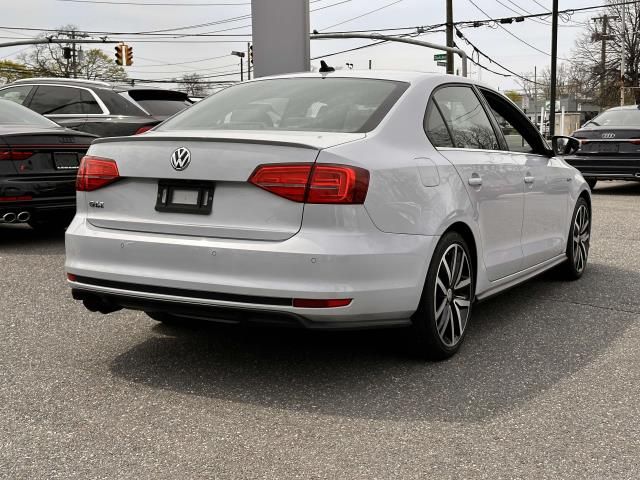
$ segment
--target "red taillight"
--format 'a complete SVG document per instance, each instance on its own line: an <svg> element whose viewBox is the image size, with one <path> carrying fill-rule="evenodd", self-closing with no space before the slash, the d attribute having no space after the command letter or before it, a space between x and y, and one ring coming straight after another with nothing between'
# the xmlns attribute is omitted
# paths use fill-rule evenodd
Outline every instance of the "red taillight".
<svg viewBox="0 0 640 480"><path fill-rule="evenodd" d="M248 181L253 184L270 192L293 201L300 202L304 202L306 190L310 172L312 168L312 164L282 164L278 165L264 165L257 167L250 177Z"/></svg>
<svg viewBox="0 0 640 480"><path fill-rule="evenodd" d="M353 299L293 299L293 306L299 308L331 308L344 307L350 305Z"/></svg>
<svg viewBox="0 0 640 480"><path fill-rule="evenodd" d="M77 278L75 274L67 273L67 280L73 282L75 282Z"/></svg>
<svg viewBox="0 0 640 480"><path fill-rule="evenodd" d="M153 125L147 125L139 128L134 134L135 135L141 134L146 132L152 129L153 127Z"/></svg>
<svg viewBox="0 0 640 480"><path fill-rule="evenodd" d="M640 145L640 139L631 139L628 141L632 144L636 145Z"/></svg>
<svg viewBox="0 0 640 480"><path fill-rule="evenodd" d="M33 155L33 151L13 150L0 150L0 161L5 160L13 160L18 161L25 160L29 158Z"/></svg>
<svg viewBox="0 0 640 480"><path fill-rule="evenodd" d="M362 168L351 166L327 164L280 164L258 166L249 179L249 182L270 192L293 201L317 204L363 204L368 190L369 178L369 172Z"/></svg>
<svg viewBox="0 0 640 480"><path fill-rule="evenodd" d="M0 202L9 202L24 201L28 201L32 200L32 196L26 195L24 196L0 196Z"/></svg>
<svg viewBox="0 0 640 480"><path fill-rule="evenodd" d="M76 191L93 191L103 187L119 179L119 173L117 165L114 160L104 158L89 156L84 156L81 161L76 181Z"/></svg>

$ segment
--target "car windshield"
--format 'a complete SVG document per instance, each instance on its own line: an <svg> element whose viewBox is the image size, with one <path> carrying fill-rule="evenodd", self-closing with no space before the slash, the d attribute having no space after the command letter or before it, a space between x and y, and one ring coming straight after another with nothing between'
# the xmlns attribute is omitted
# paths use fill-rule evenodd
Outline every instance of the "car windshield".
<svg viewBox="0 0 640 480"><path fill-rule="evenodd" d="M242 130L314 131L339 132L367 132L376 127L407 88L407 83L386 80L326 77L322 78L288 78L263 80L240 84L226 89L205 99L169 120L156 129L160 131L185 130L219 130L223 129Z"/></svg>
<svg viewBox="0 0 640 480"><path fill-rule="evenodd" d="M587 123L585 126L640 126L640 110L633 108L635 109L629 109L611 110L604 112Z"/></svg>
<svg viewBox="0 0 640 480"><path fill-rule="evenodd" d="M0 99L0 124L23 125L30 125L49 128L59 126L56 122L51 121L37 113L12 101Z"/></svg>

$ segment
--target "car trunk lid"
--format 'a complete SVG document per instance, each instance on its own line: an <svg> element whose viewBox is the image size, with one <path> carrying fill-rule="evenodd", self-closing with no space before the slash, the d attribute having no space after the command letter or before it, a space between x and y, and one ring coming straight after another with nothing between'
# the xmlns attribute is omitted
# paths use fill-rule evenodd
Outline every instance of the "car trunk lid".
<svg viewBox="0 0 640 480"><path fill-rule="evenodd" d="M150 132L136 137L98 140L91 148L90 155L112 159L117 162L120 180L99 190L85 193L88 207L88 221L96 227L142 232L236 239L278 241L288 239L298 232L301 225L304 205L269 193L247 182L254 170L261 164L314 163L320 149L363 138L363 134L286 132L191 132ZM176 170L172 164L171 157L179 148L189 150L191 160L185 168ZM204 195L212 192L210 211L195 211L194 202L200 193ZM176 208L167 210L162 208L175 195L180 208L183 202L192 206L186 212Z"/></svg>

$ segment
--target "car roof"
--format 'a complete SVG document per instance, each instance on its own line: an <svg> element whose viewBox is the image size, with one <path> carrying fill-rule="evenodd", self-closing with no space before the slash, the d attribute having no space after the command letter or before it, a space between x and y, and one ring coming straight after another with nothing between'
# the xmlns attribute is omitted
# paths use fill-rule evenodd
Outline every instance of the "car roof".
<svg viewBox="0 0 640 480"><path fill-rule="evenodd" d="M35 77L20 79L3 86L3 87L17 85L42 84L52 84L73 86L77 86L87 88L92 88L109 89L118 92L122 92L136 90L167 91L183 93L178 90L164 89L146 86L135 86L125 85L121 83L111 83L94 80L80 79L61 77Z"/></svg>
<svg viewBox="0 0 640 480"><path fill-rule="evenodd" d="M343 78L355 78L385 80L405 82L412 84L428 82L435 85L443 83L464 83L476 85L495 91L495 89L489 85L471 78L455 75L432 72L428 72L405 70L337 70L329 73L313 72L305 72L268 76L250 80L250 82L259 81L267 79L298 78L318 78L322 77Z"/></svg>

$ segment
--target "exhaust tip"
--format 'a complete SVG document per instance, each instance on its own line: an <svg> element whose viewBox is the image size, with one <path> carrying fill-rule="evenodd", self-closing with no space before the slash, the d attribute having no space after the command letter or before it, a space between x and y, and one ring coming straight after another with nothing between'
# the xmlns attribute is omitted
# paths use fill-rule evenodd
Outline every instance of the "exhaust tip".
<svg viewBox="0 0 640 480"><path fill-rule="evenodd" d="M16 218L17 218L17 221L24 223L29 221L31 219L31 215L30 212L24 211L18 214Z"/></svg>
<svg viewBox="0 0 640 480"><path fill-rule="evenodd" d="M3 223L13 223L16 221L16 217L17 218L15 213L10 212L3 215L2 218Z"/></svg>

